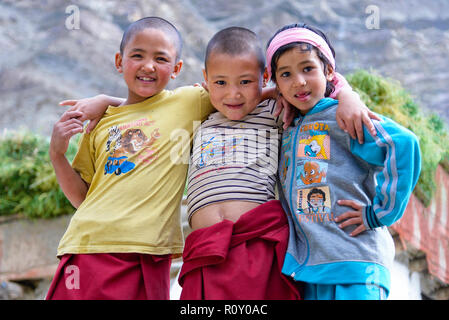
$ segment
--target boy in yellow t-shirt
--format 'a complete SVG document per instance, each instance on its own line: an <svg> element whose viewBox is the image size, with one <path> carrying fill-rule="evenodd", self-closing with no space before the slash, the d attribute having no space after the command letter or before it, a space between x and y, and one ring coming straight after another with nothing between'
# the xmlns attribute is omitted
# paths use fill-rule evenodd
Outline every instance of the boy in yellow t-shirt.
<svg viewBox="0 0 449 320"><path fill-rule="evenodd" d="M117 70L121 73L128 87L128 98L118 107L109 107L95 129L83 135L79 145L79 150L71 166L65 157L69 139L75 134L83 131L83 124L79 118L82 114L77 111L67 111L54 127L50 148L50 156L60 185L66 196L77 209L59 245L57 254L61 260L46 299L169 299L171 255L181 255L183 246L183 240L180 223L180 203L185 183L193 124L204 119L213 110L205 90L198 87L184 87L171 91L164 89L170 80L175 78L181 70L182 62L179 58L181 49L181 37L175 27L166 20L154 16L137 21L130 25L124 34L120 48L115 60ZM69 275L72 285L66 286ZM187 161L182 159L187 155Z"/></svg>

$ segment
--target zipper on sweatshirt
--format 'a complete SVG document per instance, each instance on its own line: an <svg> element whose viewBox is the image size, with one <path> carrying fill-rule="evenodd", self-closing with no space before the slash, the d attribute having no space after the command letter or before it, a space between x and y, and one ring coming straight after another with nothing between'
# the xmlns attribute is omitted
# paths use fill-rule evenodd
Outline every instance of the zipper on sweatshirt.
<svg viewBox="0 0 449 320"><path fill-rule="evenodd" d="M308 261L310 254L310 248L308 240L303 230L300 225L299 221L297 221L296 213L297 212L293 210L294 206L293 205L294 193L296 190L295 186L297 185L295 180L297 167L296 166L296 159L297 139L300 129L305 117L301 117L296 126L294 137L292 144L292 160L293 158L292 165L293 165L291 178L290 182L289 199L290 210L293 217L292 217L295 222L297 226L299 231L303 234L307 249L306 256L304 263L299 266L300 268L306 265ZM291 275L292 277L296 276L294 271Z"/></svg>

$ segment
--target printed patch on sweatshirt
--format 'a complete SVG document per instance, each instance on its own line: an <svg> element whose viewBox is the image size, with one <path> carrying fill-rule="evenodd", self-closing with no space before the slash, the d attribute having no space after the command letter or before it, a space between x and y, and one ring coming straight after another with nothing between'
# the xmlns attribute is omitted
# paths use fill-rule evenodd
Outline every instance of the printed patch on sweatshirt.
<svg viewBox="0 0 449 320"><path fill-rule="evenodd" d="M325 162L316 160L314 161L300 160L297 164L297 186L300 187L307 185L310 185L316 183L325 183L327 174L328 164Z"/></svg>
<svg viewBox="0 0 449 320"><path fill-rule="evenodd" d="M317 214L331 214L331 200L329 188L327 185L322 187L306 188L298 190L297 202L298 214L302 215Z"/></svg>
<svg viewBox="0 0 449 320"><path fill-rule="evenodd" d="M300 130L298 142L297 155L299 157L305 157L319 159L323 159L327 160L330 159L330 142L329 129L328 124L317 122L311 124L307 124L301 127Z"/></svg>

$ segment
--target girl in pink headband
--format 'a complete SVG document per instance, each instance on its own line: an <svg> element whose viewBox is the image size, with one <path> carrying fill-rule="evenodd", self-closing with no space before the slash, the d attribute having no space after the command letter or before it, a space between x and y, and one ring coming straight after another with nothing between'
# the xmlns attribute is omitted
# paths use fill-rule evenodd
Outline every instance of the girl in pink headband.
<svg viewBox="0 0 449 320"><path fill-rule="evenodd" d="M339 102L329 97L337 91L341 78L336 80L334 51L323 33L312 28L294 25L280 30L270 41L266 53L269 76L282 96L299 111L300 115L283 133L279 163L280 199L289 219L289 241L281 272L304 285L304 300L337 299L355 300L366 299L384 299L388 294L390 286L389 266L393 263L394 247L392 239L387 228L402 216L410 195L418 179L420 170L420 154L417 138L409 131L389 119L382 117L382 121L373 121L377 135L365 133L365 143L359 144L341 129L338 117Z"/></svg>
<svg viewBox="0 0 449 320"><path fill-rule="evenodd" d="M322 32L294 25L294 27L290 27L275 34L270 41L266 53L268 77L273 81L284 98L304 115L321 99L325 97L336 98L338 93L343 86L348 86L344 78L335 74L335 52L328 42L327 38ZM321 92L319 84L324 84L325 90Z"/></svg>
<svg viewBox="0 0 449 320"><path fill-rule="evenodd" d="M339 108L337 112L337 119L341 128L350 134L353 139L357 138L359 143L363 143L363 123L372 135L376 135L376 132L371 122L371 119L381 120L363 104L358 96L351 88L343 76L336 72L335 53L325 34L318 29L302 24L293 24L281 28L268 42L266 54L267 70L268 78L279 86L276 75L277 65L280 56L285 52L294 47L300 48L303 51L315 51L323 65L324 71L330 71L329 79L326 83L325 97L328 97L340 100L345 107ZM296 105L287 99L286 100L294 106Z"/></svg>
<svg viewBox="0 0 449 320"><path fill-rule="evenodd" d="M285 47L283 51L277 51L282 47L291 44L299 43L300 42L309 44L316 48L323 62L332 66L333 70L335 70L335 53L333 48L329 45L328 40L324 33L309 26L310 29L303 27L292 27L281 31L275 34L271 39L268 46L266 55L267 57L267 70L270 77L272 76L272 66L276 69L276 62L282 52L287 50ZM311 47L307 45L305 50L310 51ZM275 60L273 57L275 53L277 53Z"/></svg>

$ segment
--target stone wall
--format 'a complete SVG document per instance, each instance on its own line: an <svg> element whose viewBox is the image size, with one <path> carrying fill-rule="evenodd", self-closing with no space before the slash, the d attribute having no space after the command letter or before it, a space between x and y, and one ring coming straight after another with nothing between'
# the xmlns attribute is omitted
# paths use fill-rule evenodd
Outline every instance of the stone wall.
<svg viewBox="0 0 449 320"><path fill-rule="evenodd" d="M436 192L429 206L425 207L413 194L402 219L401 219L390 228L397 234L401 244L397 251L400 252L405 250L408 255L407 262L411 271L416 271L421 272L424 276L422 279L422 290L425 295L430 298L449 300L449 205L448 201L449 197L449 173L439 166L436 173L436 183L437 187Z"/></svg>
<svg viewBox="0 0 449 320"><path fill-rule="evenodd" d="M44 299L51 280L56 270L58 260L56 257L56 250L59 242L67 226L71 215L61 217L49 220L30 220L19 216L7 217L0 217L0 300L5 299Z"/></svg>

